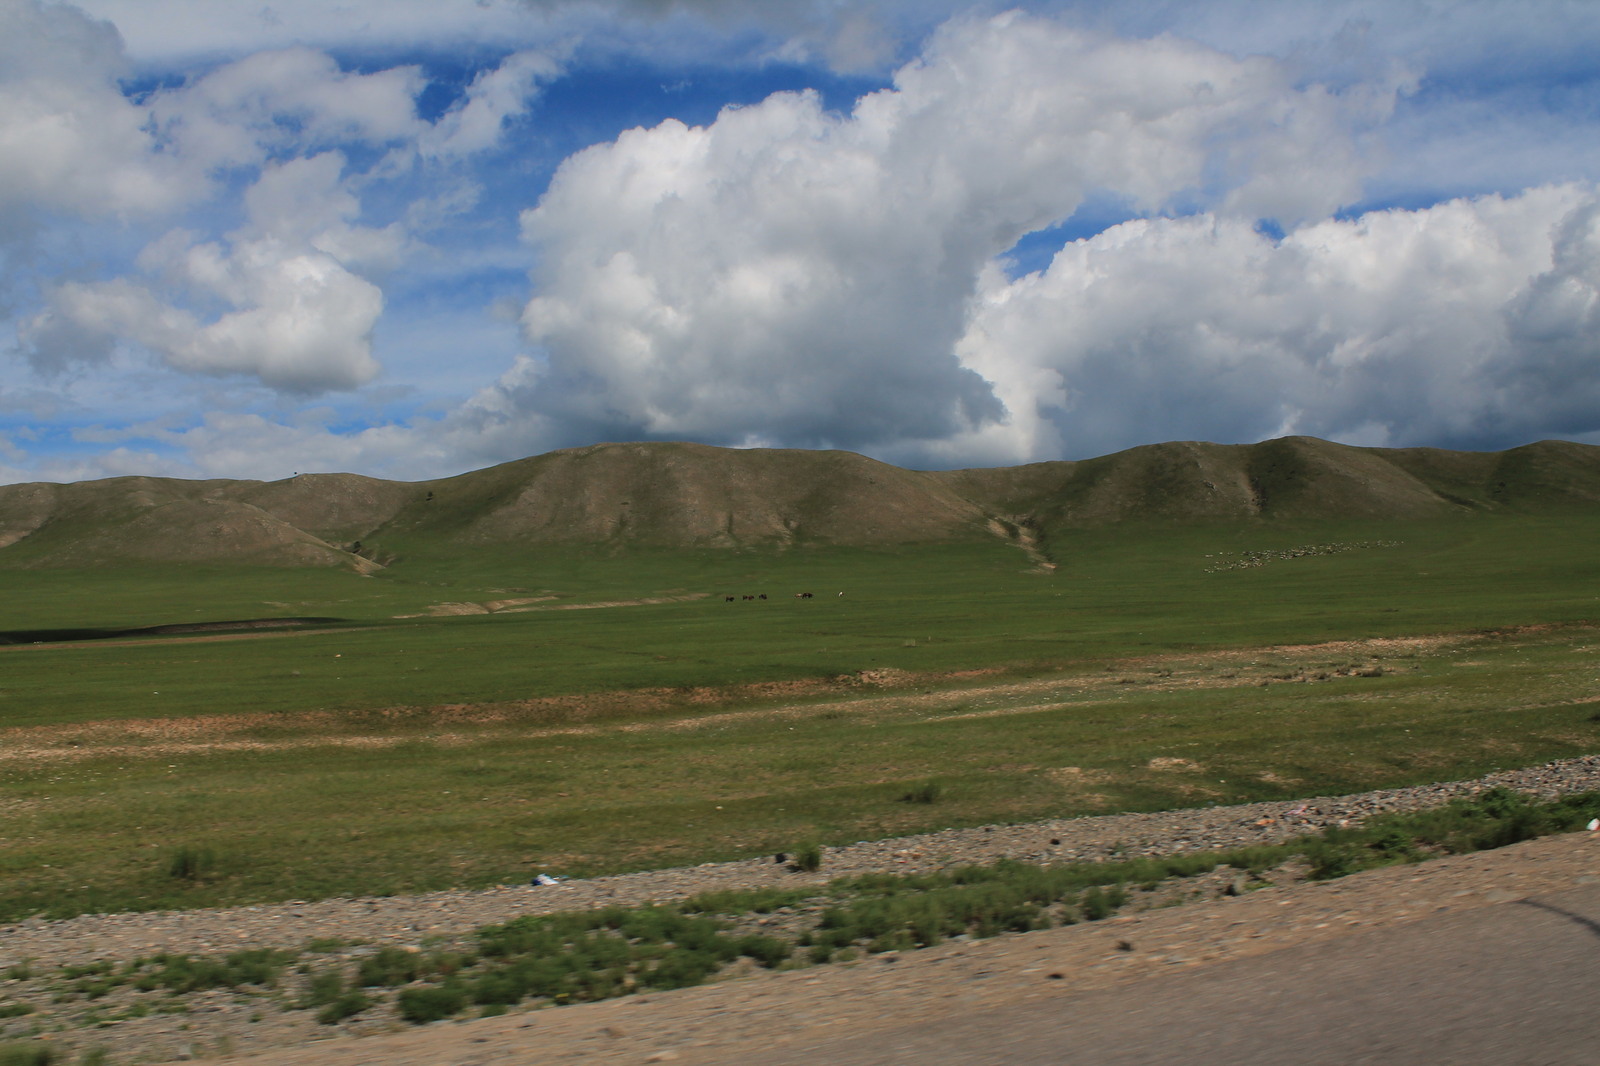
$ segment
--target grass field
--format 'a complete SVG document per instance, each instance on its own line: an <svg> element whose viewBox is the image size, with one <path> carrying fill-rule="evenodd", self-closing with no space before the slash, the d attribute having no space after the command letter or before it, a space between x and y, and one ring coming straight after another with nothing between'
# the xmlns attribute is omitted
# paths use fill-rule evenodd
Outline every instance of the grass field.
<svg viewBox="0 0 1600 1066"><path fill-rule="evenodd" d="M703 861L962 824L1320 794L1462 776L1600 749L1600 572L1589 518L1482 518L1435 522L1154 528L1061 534L1050 547L1059 569L1042 574L1009 545L587 556L569 551L451 557L419 544L374 578L329 571L6 571L0 631L17 632L311 616L339 620L301 629L0 646L0 918L403 891Z"/></svg>

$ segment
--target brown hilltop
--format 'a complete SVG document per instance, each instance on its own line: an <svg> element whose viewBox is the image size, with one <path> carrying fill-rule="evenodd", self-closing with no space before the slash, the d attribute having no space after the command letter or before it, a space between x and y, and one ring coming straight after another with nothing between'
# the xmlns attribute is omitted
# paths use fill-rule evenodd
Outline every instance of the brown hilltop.
<svg viewBox="0 0 1600 1066"><path fill-rule="evenodd" d="M249 482L231 483L225 494L227 498L256 507L280 520L326 541L341 543L360 540L391 520L416 493L414 485L349 474L307 474L272 483Z"/></svg>
<svg viewBox="0 0 1600 1066"><path fill-rule="evenodd" d="M81 483L0 486L0 567L75 567L147 562L235 562L261 565L375 567L372 561L425 542L433 552L548 545L673 548L716 548L919 543L982 538L1129 523L1189 524L1357 519L1406 520L1464 514L1592 511L1600 506L1600 447L1547 441L1496 453L1350 447L1301 436L1249 445L1178 442L1138 447L1104 457L1003 468L926 472L904 470L850 452L725 448L679 443L606 444L563 450L431 482L400 483L346 474L302 475L275 482L128 477Z"/></svg>
<svg viewBox="0 0 1600 1066"><path fill-rule="evenodd" d="M431 484L432 505L410 509L391 529L452 531L463 543L625 543L670 547L725 547L797 543L874 544L945 540L980 533L986 514L926 473L904 470L846 451L734 450L694 444L605 444L555 452Z"/></svg>
<svg viewBox="0 0 1600 1066"><path fill-rule="evenodd" d="M962 495L993 508L1024 516L1041 528L1087 528L1126 522L1202 523L1259 520L1306 521L1341 519L1407 520L1477 512L1590 509L1600 504L1600 447L1551 440L1500 452L1471 453L1425 448L1401 449L1357 448L1308 437L1289 437L1248 445L1176 442L1142 446L1091 460L1032 464L1020 467L950 471L935 474Z"/></svg>
<svg viewBox="0 0 1600 1066"><path fill-rule="evenodd" d="M0 544L10 549L0 560L22 565L75 567L138 563L235 563L242 561L275 566L370 566L304 529L264 509L229 496L256 482L203 481L142 477L126 477L66 485L38 484L0 486Z"/></svg>

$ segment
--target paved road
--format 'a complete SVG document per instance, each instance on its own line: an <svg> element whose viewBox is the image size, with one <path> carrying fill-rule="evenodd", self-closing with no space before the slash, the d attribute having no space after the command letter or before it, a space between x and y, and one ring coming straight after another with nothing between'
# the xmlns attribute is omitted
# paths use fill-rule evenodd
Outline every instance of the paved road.
<svg viewBox="0 0 1600 1066"><path fill-rule="evenodd" d="M1330 1066L1468 1066L1596 1066L1600 1061L1600 887L1471 910L1145 980L1130 986L991 1009L979 1016L959 1014L902 1028L894 1023L762 1057L764 1065L914 1063L923 1066L988 1063L1028 1066L1051 1064L1194 1064Z"/></svg>

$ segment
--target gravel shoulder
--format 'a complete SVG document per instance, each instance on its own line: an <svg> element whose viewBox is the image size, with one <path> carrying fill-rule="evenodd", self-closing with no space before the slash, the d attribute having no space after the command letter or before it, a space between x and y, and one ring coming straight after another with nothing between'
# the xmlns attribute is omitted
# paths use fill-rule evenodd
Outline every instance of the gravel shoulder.
<svg viewBox="0 0 1600 1066"><path fill-rule="evenodd" d="M1279 842L1333 825L1351 824L1379 813L1423 809L1494 787L1507 787L1543 799L1600 788L1600 754L1461 781L1332 797L957 829L824 849L823 867L815 873L797 872L773 857L562 882L553 886L518 885L471 891L446 891L412 896L325 900L195 911L92 915L61 921L27 920L0 928L0 967L31 958L66 964L160 953L207 953L251 947L297 947L312 939L335 937L383 943L414 943L422 938L458 933L524 915L682 899L709 890L803 885L872 872L916 873L1006 858L1036 862L1064 862L1181 853Z"/></svg>

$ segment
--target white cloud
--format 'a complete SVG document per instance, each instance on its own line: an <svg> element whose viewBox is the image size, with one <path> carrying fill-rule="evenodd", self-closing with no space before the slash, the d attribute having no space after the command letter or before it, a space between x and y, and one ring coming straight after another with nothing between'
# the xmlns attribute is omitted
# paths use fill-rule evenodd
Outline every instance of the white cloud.
<svg viewBox="0 0 1600 1066"><path fill-rule="evenodd" d="M411 140L427 128L416 115L415 98L425 83L415 67L398 67L367 74L344 72L328 54L297 46L275 51L259 52L219 68L190 84L156 93L147 104L151 120L165 142L193 166L210 173L218 168L258 165L275 152L315 149L343 143L387 144Z"/></svg>
<svg viewBox="0 0 1600 1066"><path fill-rule="evenodd" d="M1502 419L1513 432L1539 426L1571 435L1600 430L1600 198L1592 196L1561 218L1553 230L1551 268L1536 277L1507 306L1509 336L1516 358L1496 366L1493 379L1505 398Z"/></svg>
<svg viewBox="0 0 1600 1066"><path fill-rule="evenodd" d="M1064 248L1047 270L1013 280L991 264L957 350L964 366L990 382L1007 410L1002 420L937 439L891 441L870 450L886 460L928 465L980 465L1099 454L1158 439L1254 440L1287 433L1307 433L1361 444L1499 447L1555 432L1576 439L1600 440L1600 320L1600 193L1589 187L1538 188L1516 198L1489 197L1308 225L1275 242L1244 221L1214 215L1133 221ZM167 449L194 456L193 475L281 477L297 469L345 469L402 479L432 477L605 436L572 436L576 422L568 412L539 410L536 396L549 382L540 361L523 358L495 383L444 416L335 433L315 411L277 420L253 413L213 414L189 428L152 432ZM753 430L740 444L794 444L794 440Z"/></svg>
<svg viewBox="0 0 1600 1066"><path fill-rule="evenodd" d="M433 133L415 113L415 97L424 84L415 68L401 67L369 74L343 72L328 55L303 48L258 53L219 68L191 83L156 92L140 104L126 98L117 80L128 72L116 27L89 19L73 7L37 4L31 0L0 0L0 223L9 216L12 229L41 210L85 217L149 215L187 207L211 192L210 184L221 168L254 167L271 158L346 143L390 144Z"/></svg>
<svg viewBox="0 0 1600 1066"><path fill-rule="evenodd" d="M152 213L219 190L222 176L254 175L241 196L247 224L218 240L176 229L149 244L137 259L138 274L44 285L48 305L17 324L19 347L37 369L51 375L90 365L111 366L118 349L143 348L180 373L250 377L275 390L299 394L353 388L373 380L379 372L371 338L385 301L373 278L401 267L418 251L401 221L383 227L361 226L359 188L402 170L419 155L451 163L498 144L507 118L525 112L540 80L554 75L558 65L543 53L520 52L478 75L460 104L431 125L418 119L414 99L424 85L415 67L399 67L368 74L348 73L324 53L298 47L257 53L133 105L120 94L110 74L119 64L115 31L68 11L0 1L14 22L28 15L35 36L59 24L71 32L18 69L46 71L53 95L26 84L46 119L0 120L0 164L0 221L10 198L22 218L52 202L80 214L139 206ZM389 150L371 170L350 172L345 152L318 148L333 143ZM115 199L112 190L146 188L158 173L170 182L158 197ZM103 112L135 135L124 142L109 134ZM64 170L92 175L73 184L54 176ZM73 131L78 141L47 136L56 128Z"/></svg>
<svg viewBox="0 0 1600 1066"><path fill-rule="evenodd" d="M1242 440L1297 430L1358 442L1500 446L1538 435L1599 436L1600 271L1595 218L1594 49L1600 6L1581 2L1397 4L1368 0L1287 0L1269 5L1029 0L1035 15L961 18L931 36L888 88L834 114L813 94L778 95L694 129L674 122L628 132L569 159L551 186L502 201L515 175L549 172L532 105L576 55L575 78L633 60L698 73L732 64L754 85L761 63L882 71L958 0L382 0L281 0L247 11L205 0L82 0L125 34L63 5L0 0L0 309L0 347L30 356L54 396L107 430L89 444L125 444L99 468L280 475L284 464L422 477L596 438L671 436L734 444L848 445L897 461L948 464L1080 456L1174 435ZM1150 216L1067 247L1047 271L1013 280L1006 249L1088 201ZM386 55L463 60L506 51L432 124L418 116L421 67L371 68ZM477 320L491 302L523 302L508 277L536 262L520 359L509 327ZM1341 204L1414 203L1497 190L1505 194L1327 222ZM304 394L355 388L338 413L303 407ZM519 252L503 219L541 196ZM125 96L119 79L133 70L163 87ZM1259 215L1289 231L1277 241L1255 231ZM362 55L363 74L329 56ZM0 479L24 465L8 451Z"/></svg>
<svg viewBox="0 0 1600 1066"><path fill-rule="evenodd" d="M555 42L585 39L590 48L702 62L719 59L758 63L778 56L789 62L826 61L839 70L885 70L905 45L951 14L973 5L962 0L647 0L340 0L283 0L247 9L210 0L77 0L85 10L123 26L131 54L143 60L168 63L298 45L329 49L381 51L414 47L419 40L434 48L544 48Z"/></svg>
<svg viewBox="0 0 1600 1066"><path fill-rule="evenodd" d="M948 25L887 90L864 97L849 116L827 113L815 94L778 94L755 106L726 110L707 128L668 122L589 149L564 162L537 209L523 215L524 232L542 259L523 326L549 362L517 386L518 399L543 416L600 432L868 447L906 439L936 440L1002 417L987 383L958 363L953 351L984 266L1021 236L1070 216L1090 191L1109 188L1151 210L1177 200L1196 200L1250 216L1316 217L1357 196L1364 165L1356 135L1381 113L1395 86L1362 87L1343 95L1292 85L1282 67L1263 58L1241 60L1174 39L1127 41L1086 36L1051 21L1016 14Z"/></svg>
<svg viewBox="0 0 1600 1066"><path fill-rule="evenodd" d="M555 59L543 52L525 51L509 55L498 67L480 72L468 88L462 101L439 119L421 139L421 151L431 157L465 155L493 147L500 141L506 120L525 113L540 81L554 77L561 69Z"/></svg>
<svg viewBox="0 0 1600 1066"><path fill-rule="evenodd" d="M1062 249L1046 271L1011 281L994 271L960 348L964 363L994 382L1013 416L1008 424L944 446L949 455L977 452L997 461L1096 454L1157 439L1255 440L1284 433L1303 433L1369 444L1489 446L1558 428L1572 434L1600 429L1600 397L1588 383L1600 381L1600 238L1594 226L1600 207L1593 189L1565 186L1532 190L1519 197L1453 201L1420 211L1390 211L1308 225L1275 242L1241 220L1212 216L1134 221Z"/></svg>
<svg viewBox="0 0 1600 1066"><path fill-rule="evenodd" d="M142 59L171 62L297 46L385 49L425 42L435 46L500 43L542 34L545 25L516 0L344 0L330 5L326 0L273 0L269 3L244 5L206 0L76 0L80 7L121 27L131 53Z"/></svg>
<svg viewBox="0 0 1600 1066"><path fill-rule="evenodd" d="M116 80L125 70L116 29L64 6L45 7L27 0L0 0L0 227L17 227L23 215L39 209L91 216L136 214L168 208L186 196L185 175L172 159L157 153L157 144L146 127L146 114L122 95Z"/></svg>
<svg viewBox="0 0 1600 1066"><path fill-rule="evenodd" d="M379 369L371 351L371 334L384 305L381 290L346 267L350 262L390 262L400 253L399 233L351 225L359 203L340 185L341 156L332 152L267 168L245 197L251 223L224 242L193 242L191 235L178 230L147 248L139 260L151 281L70 282L55 289L51 305L25 325L22 338L37 365L57 368L75 359L104 358L118 337L157 353L172 369L192 373L253 376L271 388L306 393L353 387L374 379ZM183 295L221 303L228 309L208 322L178 304L166 302L156 294L158 284Z"/></svg>

